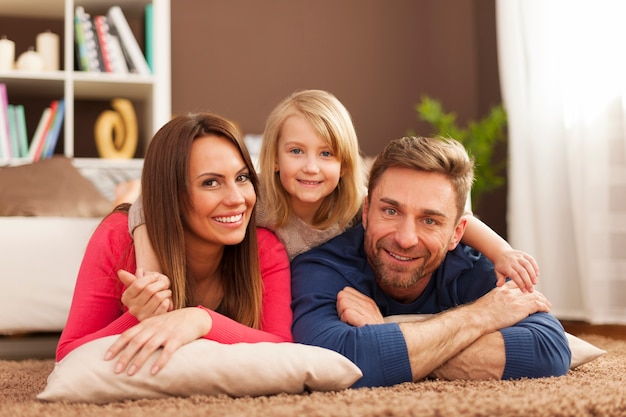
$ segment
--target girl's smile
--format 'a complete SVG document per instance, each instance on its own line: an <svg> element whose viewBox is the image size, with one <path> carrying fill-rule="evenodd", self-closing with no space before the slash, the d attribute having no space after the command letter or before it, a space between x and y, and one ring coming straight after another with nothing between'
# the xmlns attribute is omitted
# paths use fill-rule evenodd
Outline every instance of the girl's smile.
<svg viewBox="0 0 626 417"><path fill-rule="evenodd" d="M327 142L317 133L306 119L298 115L289 117L284 123L280 132L275 170L279 173L281 184L290 196L290 200L294 213L310 225L314 215L324 199L336 189L341 176L341 163Z"/></svg>

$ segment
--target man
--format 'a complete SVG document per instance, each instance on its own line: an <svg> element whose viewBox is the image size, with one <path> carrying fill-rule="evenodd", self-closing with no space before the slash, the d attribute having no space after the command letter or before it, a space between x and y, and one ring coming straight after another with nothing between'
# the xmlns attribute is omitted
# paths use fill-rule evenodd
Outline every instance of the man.
<svg viewBox="0 0 626 417"><path fill-rule="evenodd" d="M362 217L362 223L323 245L297 257L292 261L293 331L295 341L324 347L340 352L358 365L365 376L353 386L386 386L409 381L417 381L429 376L447 379L503 379L564 375L569 367L571 354L563 328L549 312L550 303L539 291L521 292L512 281L496 288L496 276L490 261L469 247L459 244L467 222L464 206L473 181L473 164L461 144L453 140L411 137L392 141L378 157L372 167ZM435 314L426 320L417 322L385 322L384 317L405 314Z"/></svg>

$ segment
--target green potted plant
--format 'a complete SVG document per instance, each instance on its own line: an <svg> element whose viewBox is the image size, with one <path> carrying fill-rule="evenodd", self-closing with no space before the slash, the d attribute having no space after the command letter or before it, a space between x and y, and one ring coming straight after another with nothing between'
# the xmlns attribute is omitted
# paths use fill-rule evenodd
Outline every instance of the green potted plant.
<svg viewBox="0 0 626 417"><path fill-rule="evenodd" d="M505 141L507 116L503 106L499 105L491 108L487 116L478 121L469 121L464 128L457 125L455 112L446 113L440 102L425 95L415 107L420 119L430 124L435 130L432 135L456 139L464 145L468 152L475 159L475 180L472 190L471 197L473 210L477 210L483 195L492 191L503 185L505 181L503 174L506 164L506 160L494 161L494 151L498 143Z"/></svg>

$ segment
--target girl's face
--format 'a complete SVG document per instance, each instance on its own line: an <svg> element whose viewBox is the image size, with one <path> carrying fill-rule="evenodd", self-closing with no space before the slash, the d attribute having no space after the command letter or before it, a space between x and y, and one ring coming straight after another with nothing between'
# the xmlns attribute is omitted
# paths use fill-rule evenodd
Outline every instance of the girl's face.
<svg viewBox="0 0 626 417"><path fill-rule="evenodd" d="M189 182L188 187L192 208L189 212L184 214L184 220L187 227L187 237L190 242L197 241L221 246L239 244L244 238L256 199L255 191L250 178L250 173L236 146L225 138L213 134L194 140L189 158Z"/></svg>
<svg viewBox="0 0 626 417"><path fill-rule="evenodd" d="M341 163L325 140L319 136L308 121L301 116L295 115L289 117L283 124L277 146L277 155L275 171L279 171L280 182L290 196L290 203L295 214L311 225L313 216L325 197L331 194L337 186L341 175Z"/></svg>

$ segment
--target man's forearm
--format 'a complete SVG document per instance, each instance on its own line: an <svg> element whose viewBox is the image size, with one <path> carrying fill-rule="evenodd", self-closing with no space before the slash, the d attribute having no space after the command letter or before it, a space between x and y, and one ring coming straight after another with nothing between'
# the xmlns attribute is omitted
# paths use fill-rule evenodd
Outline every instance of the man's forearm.
<svg viewBox="0 0 626 417"><path fill-rule="evenodd" d="M465 349L436 369L429 375L440 379L451 380L463 379L468 380L478 380L501 379L506 361L506 355L504 341L501 333L498 331L482 336Z"/></svg>
<svg viewBox="0 0 626 417"><path fill-rule="evenodd" d="M468 347L481 337L507 327L512 326L536 312L540 311L545 312L549 311L550 305L541 292L522 293L514 282L507 282L501 287L495 288L485 295L474 302L442 313L429 320L417 323L401 323L400 327L407 345L413 379L418 380L423 378Z"/></svg>
<svg viewBox="0 0 626 417"><path fill-rule="evenodd" d="M481 325L480 315L474 315L469 307L462 307L457 309L440 314L428 320L414 323L400 323L399 325L406 342L414 381L420 380L424 378L466 349L485 334L490 332Z"/></svg>

